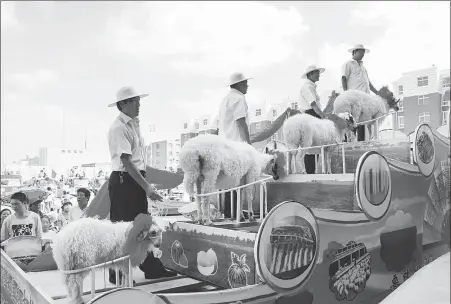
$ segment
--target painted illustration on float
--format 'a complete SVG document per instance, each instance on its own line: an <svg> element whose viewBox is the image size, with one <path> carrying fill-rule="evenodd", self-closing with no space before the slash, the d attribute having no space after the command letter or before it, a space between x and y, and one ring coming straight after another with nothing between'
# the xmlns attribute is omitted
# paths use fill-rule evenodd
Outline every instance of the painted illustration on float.
<svg viewBox="0 0 451 304"><path fill-rule="evenodd" d="M417 241L417 227L413 221L412 216L403 212L402 210L398 210L396 213L388 218L385 226L380 235L380 256L385 265L386 269L389 271L400 271L410 264L413 258L414 252L418 246Z"/></svg>
<svg viewBox="0 0 451 304"><path fill-rule="evenodd" d="M172 261L177 265L183 268L187 268L188 266L188 261L184 251L183 245L177 240L175 240L172 245L171 248L171 253Z"/></svg>
<svg viewBox="0 0 451 304"><path fill-rule="evenodd" d="M233 252L231 252L231 264L228 270L228 281L231 288L243 287L248 285L248 273L251 271L249 267L246 263L246 253L240 256Z"/></svg>
<svg viewBox="0 0 451 304"><path fill-rule="evenodd" d="M280 220L285 225L272 228L270 239L270 253L268 254L266 263L269 270L274 276L280 279L292 279L304 273L313 260L316 244L316 240L312 233L312 227L306 220L300 217L290 216Z"/></svg>
<svg viewBox="0 0 451 304"><path fill-rule="evenodd" d="M418 133L417 137L416 146L418 150L418 154L419 158L423 163L428 164L433 160L435 152L433 140L432 139L433 137L431 129L427 127L422 127L424 128L421 128L417 131Z"/></svg>
<svg viewBox="0 0 451 304"><path fill-rule="evenodd" d="M362 243L357 243L351 240L347 245L337 250L334 255L334 259L329 268L329 290L335 294L335 298L340 301L344 300L351 301L360 293L365 289L367 280L368 280L371 274L371 257L367 250L366 246Z"/></svg>
<svg viewBox="0 0 451 304"><path fill-rule="evenodd" d="M215 275L217 273L218 269L218 261L216 253L214 252L212 248L211 248L206 252L202 251L198 252L197 257L197 266L200 273L205 276Z"/></svg>

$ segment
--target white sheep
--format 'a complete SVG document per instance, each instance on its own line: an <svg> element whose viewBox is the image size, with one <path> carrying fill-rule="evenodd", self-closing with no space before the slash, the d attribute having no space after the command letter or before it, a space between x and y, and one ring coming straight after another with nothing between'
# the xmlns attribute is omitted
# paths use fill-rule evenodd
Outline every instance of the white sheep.
<svg viewBox="0 0 451 304"><path fill-rule="evenodd" d="M335 99L334 104L333 113L337 114L346 112L352 114L357 123L372 120L381 117L388 113L389 109L399 110L397 104L400 100L395 99L392 92L385 86L379 90L378 95L371 95L361 91L355 90L349 90L342 93ZM370 128L376 123L374 122L368 124L369 130L369 138L372 138Z"/></svg>
<svg viewBox="0 0 451 304"><path fill-rule="evenodd" d="M81 269L114 260L125 256L130 255L131 265L134 267L141 264L145 259L149 250L153 251L155 256L161 256L161 252L159 249L162 239L162 229L152 221L152 216L145 214L139 214L133 222L121 222L113 223L108 220L101 220L94 218L82 218L67 225L58 233L53 245L53 256L59 270L63 272L65 283L71 303L76 304L83 303L82 295L83 291L83 280L89 274L89 270L71 274L64 274L65 271L71 271ZM125 285L128 280L128 262L124 261L117 264L124 276L122 282Z"/></svg>
<svg viewBox="0 0 451 304"><path fill-rule="evenodd" d="M283 132L286 143L288 149L304 148L338 143L343 141L346 130L354 130L356 126L355 122L351 114L347 113L342 113L338 115L332 114L327 114L328 119L319 119L308 114L303 113L291 117L286 120L283 126ZM324 150L325 157L326 173L331 173L331 158L330 151L331 147L325 147ZM300 154L300 174L306 174L304 159L305 153L312 153L305 150L299 150ZM293 151L289 153L288 162L289 173L293 173L292 166L292 157L297 155L297 151Z"/></svg>
<svg viewBox="0 0 451 304"><path fill-rule="evenodd" d="M262 173L267 173L272 175L276 180L278 178L277 171L277 164L276 159L279 154L272 155L259 152L252 146L246 143L228 140L216 135L200 135L187 141L180 151L179 160L180 165L184 173L184 185L185 189L189 195L210 193L217 189L226 189L238 186L240 185L240 181L247 184L258 180ZM208 197L196 197L197 207L197 221L201 224L210 225L210 203ZM253 194L253 187L246 187L245 192L248 205L249 221L254 221L252 206Z"/></svg>

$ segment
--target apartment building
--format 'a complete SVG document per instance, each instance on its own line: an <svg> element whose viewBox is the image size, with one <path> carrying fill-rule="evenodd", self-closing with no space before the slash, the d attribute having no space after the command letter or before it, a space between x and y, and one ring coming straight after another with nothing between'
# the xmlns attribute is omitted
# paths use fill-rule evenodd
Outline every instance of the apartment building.
<svg viewBox="0 0 451 304"><path fill-rule="evenodd" d="M440 70L433 65L432 67L414 71L407 72L402 74L401 78L393 82L394 94L397 98L401 98L396 124L398 129L404 133L409 134L414 131L417 126L422 123L428 123L434 130L442 125L447 123L449 115L450 103L450 70Z"/></svg>
<svg viewBox="0 0 451 304"><path fill-rule="evenodd" d="M172 171L176 171L179 166L179 154L181 146L181 139L176 139L174 140L167 140L159 141L151 143L151 166L159 169L163 169Z"/></svg>

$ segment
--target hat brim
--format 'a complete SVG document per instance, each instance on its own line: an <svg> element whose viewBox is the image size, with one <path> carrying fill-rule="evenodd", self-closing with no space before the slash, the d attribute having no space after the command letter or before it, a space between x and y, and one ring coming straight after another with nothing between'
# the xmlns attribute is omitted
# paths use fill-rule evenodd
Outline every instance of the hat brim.
<svg viewBox="0 0 451 304"><path fill-rule="evenodd" d="M146 97L150 94L140 94L142 95L138 95L127 98L127 99L137 97L144 98L142 97ZM116 106L117 102L122 101L123 100L118 100L120 101L117 101L108 105L108 107L112 107Z"/></svg>
<svg viewBox="0 0 451 304"><path fill-rule="evenodd" d="M301 78L305 79L307 74L314 71L318 70L320 73L320 74L324 72L325 70L325 68L318 68L308 71L301 75Z"/></svg>
<svg viewBox="0 0 451 304"><path fill-rule="evenodd" d="M347 51L351 53L355 50L360 49L364 49L365 51L365 53L370 53L370 50L365 48L352 48Z"/></svg>
<svg viewBox="0 0 451 304"><path fill-rule="evenodd" d="M246 78L242 80L228 84L227 86L230 86L238 83L252 79L255 79L251 77L252 78Z"/></svg>

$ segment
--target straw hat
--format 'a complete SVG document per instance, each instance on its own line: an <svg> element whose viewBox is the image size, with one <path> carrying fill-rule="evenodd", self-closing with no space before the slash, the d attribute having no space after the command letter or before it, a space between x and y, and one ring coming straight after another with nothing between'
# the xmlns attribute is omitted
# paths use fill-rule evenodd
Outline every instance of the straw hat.
<svg viewBox="0 0 451 304"><path fill-rule="evenodd" d="M229 76L229 82L228 86L230 86L237 83L248 80L249 79L254 79L252 78L246 78L242 73L236 72L238 73L234 73Z"/></svg>
<svg viewBox="0 0 451 304"><path fill-rule="evenodd" d="M135 97L139 97L142 98L147 96L150 94L139 94L135 91L133 87L128 87L128 86L120 88L116 95L116 102L109 104L108 107L113 107L115 106L117 102Z"/></svg>
<svg viewBox="0 0 451 304"><path fill-rule="evenodd" d="M303 74L302 74L301 78L306 78L306 75L311 72L317 70L321 73L322 73L326 70L323 68L316 67L316 65L309 65L306 69L305 73Z"/></svg>
<svg viewBox="0 0 451 304"><path fill-rule="evenodd" d="M357 44L352 48L348 50L351 54L354 50L360 49L364 49L365 51L365 53L369 53L370 51L371 50L367 49L362 45L364 44Z"/></svg>

